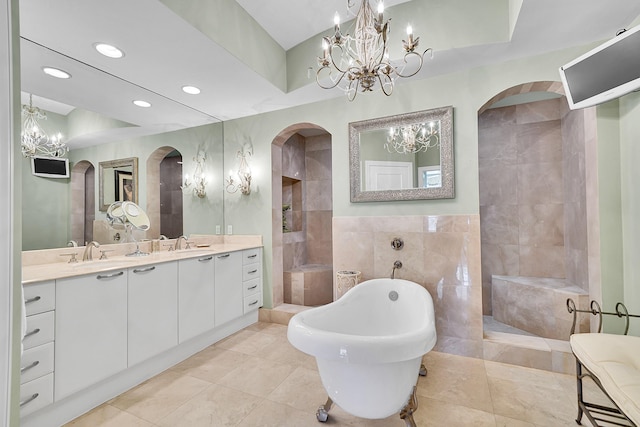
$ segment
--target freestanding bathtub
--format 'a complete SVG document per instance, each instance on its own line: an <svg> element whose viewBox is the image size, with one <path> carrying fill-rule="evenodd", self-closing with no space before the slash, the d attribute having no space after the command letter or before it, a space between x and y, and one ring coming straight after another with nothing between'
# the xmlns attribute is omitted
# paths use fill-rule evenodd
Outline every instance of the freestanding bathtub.
<svg viewBox="0 0 640 427"><path fill-rule="evenodd" d="M292 345L302 351L315 357L323 385L329 396L327 407L334 401L344 410L358 417L373 419L385 418L399 412L411 401L415 401L414 389L416 385L423 355L430 351L436 343L436 335L433 302L431 296L422 286L410 281L399 279L374 279L363 282L351 289L338 300L327 305L300 312L291 319L288 328L288 338ZM326 408L321 406L318 415L318 421L327 421ZM410 410L407 425L414 425Z"/></svg>

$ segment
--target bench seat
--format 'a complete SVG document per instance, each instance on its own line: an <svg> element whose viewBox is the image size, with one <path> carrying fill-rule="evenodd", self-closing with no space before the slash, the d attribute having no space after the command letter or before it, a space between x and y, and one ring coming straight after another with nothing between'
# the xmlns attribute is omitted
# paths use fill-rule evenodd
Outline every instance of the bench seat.
<svg viewBox="0 0 640 427"><path fill-rule="evenodd" d="M640 425L640 337L599 333L582 333L571 335L570 340L571 348L578 361L599 381L600 386L625 416L636 425Z"/></svg>

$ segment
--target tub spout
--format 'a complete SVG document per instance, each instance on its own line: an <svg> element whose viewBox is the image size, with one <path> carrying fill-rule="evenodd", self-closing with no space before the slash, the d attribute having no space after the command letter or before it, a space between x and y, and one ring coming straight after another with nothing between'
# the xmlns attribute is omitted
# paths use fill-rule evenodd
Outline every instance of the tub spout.
<svg viewBox="0 0 640 427"><path fill-rule="evenodd" d="M390 278L393 279L394 279L395 274L395 270L398 269L402 268L402 262L398 260L394 262L394 264Z"/></svg>

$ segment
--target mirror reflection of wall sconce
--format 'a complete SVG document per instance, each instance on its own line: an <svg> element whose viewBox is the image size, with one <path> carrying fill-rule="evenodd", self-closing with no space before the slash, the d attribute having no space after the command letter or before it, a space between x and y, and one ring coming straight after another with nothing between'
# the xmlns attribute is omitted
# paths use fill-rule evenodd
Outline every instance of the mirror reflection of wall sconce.
<svg viewBox="0 0 640 427"><path fill-rule="evenodd" d="M234 180L233 175L233 171L230 171L229 177L226 182L227 182L226 191L230 193L236 193L239 189L242 195L249 195L251 192L251 170L247 161L247 157L252 155L252 151L239 150L237 153L237 157L239 160L239 166L237 175L239 182Z"/></svg>
<svg viewBox="0 0 640 427"><path fill-rule="evenodd" d="M194 194L199 198L202 198L206 197L206 192L205 188L206 182L206 177L204 173L204 167L206 159L206 154L203 150L199 150L195 157L193 159L196 164L191 179L188 174L184 174L183 184L181 188L184 194L192 190Z"/></svg>

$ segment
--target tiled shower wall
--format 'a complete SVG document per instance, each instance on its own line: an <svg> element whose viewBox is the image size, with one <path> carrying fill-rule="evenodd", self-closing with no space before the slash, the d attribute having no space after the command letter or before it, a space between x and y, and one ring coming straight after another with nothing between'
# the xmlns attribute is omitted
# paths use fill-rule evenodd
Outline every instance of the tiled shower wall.
<svg viewBox="0 0 640 427"><path fill-rule="evenodd" d="M166 157L161 161L160 168L160 215L161 219L160 224L160 233L171 239L176 238L183 234L183 195L181 187L182 183L182 164L177 162L182 162L182 156L176 157Z"/></svg>
<svg viewBox="0 0 640 427"><path fill-rule="evenodd" d="M584 133L574 130L584 128L582 113L568 111L564 97L556 99L487 110L479 116L479 154L480 216L482 235L483 313L491 315L491 275L499 275L569 279L573 283L588 290L586 247L586 226L584 164Z"/></svg>
<svg viewBox="0 0 640 427"><path fill-rule="evenodd" d="M442 352L483 358L482 303L482 287L480 267L480 223L478 215L443 215L439 216L342 217L333 217L334 278L336 272L342 270L357 270L362 272L362 281L373 278L390 277L394 262L399 259L404 265L394 277L413 281L425 287L430 293L434 301L438 341L435 349ZM391 242L396 237L404 239L404 248L398 251L392 249Z"/></svg>

